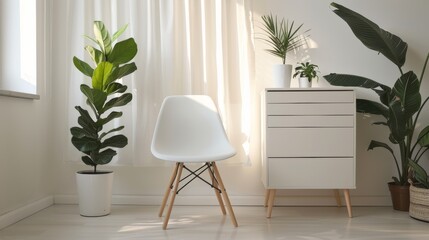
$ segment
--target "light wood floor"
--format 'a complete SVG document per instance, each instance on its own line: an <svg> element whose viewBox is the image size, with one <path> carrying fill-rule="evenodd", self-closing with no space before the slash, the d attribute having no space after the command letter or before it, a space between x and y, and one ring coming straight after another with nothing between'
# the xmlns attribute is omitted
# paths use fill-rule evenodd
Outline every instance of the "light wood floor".
<svg viewBox="0 0 429 240"><path fill-rule="evenodd" d="M410 239L429 240L429 223L421 222L410 218L407 213L395 211L388 207L353 207L354 218L349 219L345 208L329 207L274 207L271 219L265 218L265 208L256 206L252 207L245 207L235 206L234 209L239 225L238 229L233 227L228 216L222 216L219 207L213 206L174 206L168 230L162 230L162 219L157 217L158 206L122 206L114 205L111 215L103 217L81 217L78 213L78 205L54 205L0 231L0 240L80 240L84 239L99 240L122 239L196 239L200 240L221 239L244 239L248 240L259 239L301 239L305 240L328 239L372 239L376 240L389 239L405 240Z"/></svg>

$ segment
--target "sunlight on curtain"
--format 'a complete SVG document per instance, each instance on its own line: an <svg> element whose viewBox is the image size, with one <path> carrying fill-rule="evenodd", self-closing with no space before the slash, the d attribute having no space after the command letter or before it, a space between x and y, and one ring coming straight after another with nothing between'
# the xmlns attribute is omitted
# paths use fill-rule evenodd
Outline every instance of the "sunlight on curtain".
<svg viewBox="0 0 429 240"><path fill-rule="evenodd" d="M140 48L135 61L138 69L134 74L123 79L133 94L133 101L121 110L125 113L119 121L111 124L125 124L124 134L129 138L129 145L118 151L118 155L113 162L118 165L136 165L151 166L164 164L164 161L158 161L150 154L150 144L157 115L164 97L177 94L205 94L211 96L217 104L229 138L239 153L226 164L250 164L249 148L253 129L258 129L252 111L255 106L251 106L252 100L255 96L253 84L254 78L254 55L252 37L251 0L218 0L214 1L194 0L155 0L151 1L131 0L64 0L54 2L55 8L65 8L67 13L53 26L53 30L66 27L65 41L67 50L66 54L54 53L54 59L60 58L67 63L67 74L68 98L63 100L66 107L64 114L68 116L68 127L76 125L77 113L74 109L74 105L84 105L82 95L79 91L79 85L83 82L90 82L71 65L73 55L89 60L83 49L84 45L89 44L82 36L85 34L92 35L92 23L95 19L104 21L108 28L113 32L128 22L129 26L122 39L133 36ZM80 159L80 153L73 148L69 141L70 135L67 130L64 135L67 152L66 161L74 161ZM64 36L57 36L58 40Z"/></svg>

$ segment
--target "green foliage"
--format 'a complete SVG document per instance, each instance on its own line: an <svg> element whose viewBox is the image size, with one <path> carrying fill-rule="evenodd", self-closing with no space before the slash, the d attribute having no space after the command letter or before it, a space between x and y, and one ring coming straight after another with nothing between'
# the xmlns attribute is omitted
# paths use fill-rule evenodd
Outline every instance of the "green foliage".
<svg viewBox="0 0 429 240"><path fill-rule="evenodd" d="M309 82L311 82L313 78L318 78L318 65L312 64L308 62L304 62L306 63L298 63L300 64L296 67L295 68L295 72L293 76L294 77L298 76L299 75L301 77L307 77Z"/></svg>
<svg viewBox="0 0 429 240"><path fill-rule="evenodd" d="M389 127L390 133L388 138L391 143L399 146L400 154L399 158L396 157L393 150L388 144L378 141L372 140L368 148L370 150L379 147L383 148L389 151L392 155L396 165L398 173L398 177L392 177L398 185L408 185L408 179L412 174L409 170L410 166L414 171L414 178L427 181L427 177L421 176L422 173L421 168L417 169L418 163L424 152L428 150L429 146L429 126L423 129L420 133L417 141L413 141L413 137L416 131L416 127L419 116L424 106L429 99L428 96L422 103L422 98L420 92L420 87L429 57L429 53L423 66L422 74L419 79L413 71L403 72L402 68L405 62L408 45L397 36L381 28L375 23L361 15L345 7L335 3L332 3L334 13L341 17L349 26L357 38L368 48L382 54L394 64L398 67L400 75L392 88L367 78L353 75L332 73L323 77L332 85L355 87L360 87L373 90L379 97L380 103L369 100L361 99L357 99L357 112L366 113L382 116L387 120L373 124Z"/></svg>
<svg viewBox="0 0 429 240"><path fill-rule="evenodd" d="M126 146L128 142L127 136L120 134L107 137L108 135L122 130L124 126L118 127L102 132L104 125L117 118L122 116L122 112L114 111L106 112L114 108L124 106L132 100L132 93L125 93L127 86L118 82L119 79L134 72L137 68L134 62L128 63L137 55L137 45L132 37L114 44L114 41L126 30L127 25L123 26L111 37L103 22L99 21L94 21L94 38L86 36L89 39L96 43L99 48L91 46L86 46L85 49L90 56L95 67L93 68L87 63L74 56L73 61L76 68L85 75L91 78L92 82L91 86L81 84L80 89L87 99L86 102L92 111L92 115L86 110L79 106L74 107L79 113L78 122L79 126L73 127L70 130L72 137L71 142L78 150L85 154L81 159L85 164L93 167L95 173L97 165L108 164L117 153L111 148L122 148Z"/></svg>
<svg viewBox="0 0 429 240"><path fill-rule="evenodd" d="M266 49L270 53L281 58L284 65L286 62L286 56L288 52L295 50L301 46L305 43L305 37L300 36L298 32L304 24L302 24L296 27L293 20L289 25L289 21L282 20L278 21L277 16L273 17L271 14L262 16L264 27L264 31L268 39L264 39L273 49ZM310 30L306 30L303 34L304 34Z"/></svg>

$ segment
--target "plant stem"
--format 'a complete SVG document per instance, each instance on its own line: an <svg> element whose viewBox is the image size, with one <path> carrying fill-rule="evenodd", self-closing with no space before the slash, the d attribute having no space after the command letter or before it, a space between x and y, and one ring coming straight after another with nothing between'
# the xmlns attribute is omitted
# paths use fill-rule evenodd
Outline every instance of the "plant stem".
<svg viewBox="0 0 429 240"><path fill-rule="evenodd" d="M403 141L399 143L401 156L401 161L402 173L403 174L399 173L400 181L401 185L405 185L407 181L406 182L407 178L406 173L408 169L408 160L407 156L406 145L404 141Z"/></svg>
<svg viewBox="0 0 429 240"><path fill-rule="evenodd" d="M422 70L422 72L420 77L420 81L421 83L425 72L425 71L428 61L429 57L429 53L428 53L424 64Z"/></svg>
<svg viewBox="0 0 429 240"><path fill-rule="evenodd" d="M418 155L418 157L415 161L417 164L418 162L423 155L429 148L426 148L420 155L419 157Z"/></svg>
<svg viewBox="0 0 429 240"><path fill-rule="evenodd" d="M412 128L414 130L416 126L417 122L417 121L422 110L426 103L428 102L429 98L428 96L420 107L419 111L418 111L413 123ZM413 152L415 148L418 143L419 140L417 140L413 146L410 153L412 153Z"/></svg>

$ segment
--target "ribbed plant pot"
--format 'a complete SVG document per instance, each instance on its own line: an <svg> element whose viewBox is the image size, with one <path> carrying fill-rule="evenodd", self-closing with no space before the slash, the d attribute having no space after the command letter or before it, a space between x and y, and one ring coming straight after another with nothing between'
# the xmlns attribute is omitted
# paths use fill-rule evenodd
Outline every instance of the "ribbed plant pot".
<svg viewBox="0 0 429 240"><path fill-rule="evenodd" d="M79 209L80 215L88 217L92 217L103 216L110 214L111 210L112 182L113 184L113 172L109 171L99 171L95 173L92 171L80 171L76 173L77 188L79 200Z"/></svg>
<svg viewBox="0 0 429 240"><path fill-rule="evenodd" d="M309 78L305 77L300 77L299 80L299 87L302 88L311 88L312 86L312 82L307 79Z"/></svg>
<svg viewBox="0 0 429 240"><path fill-rule="evenodd" d="M288 64L277 64L273 66L272 75L273 73L273 87L276 88L290 88L292 71L292 65Z"/></svg>
<svg viewBox="0 0 429 240"><path fill-rule="evenodd" d="M412 185L410 187L410 204L409 215L413 218L424 221L429 222L429 189L419 188Z"/></svg>
<svg viewBox="0 0 429 240"><path fill-rule="evenodd" d="M401 211L409 211L410 203L410 186L408 185L402 186L404 185L398 185L393 182L389 182L388 184L391 195L393 209Z"/></svg>

